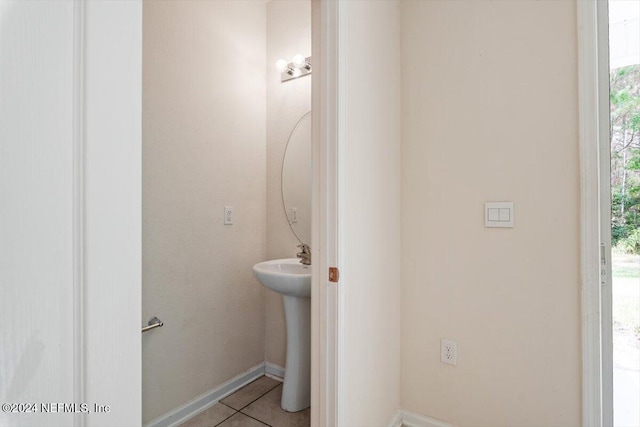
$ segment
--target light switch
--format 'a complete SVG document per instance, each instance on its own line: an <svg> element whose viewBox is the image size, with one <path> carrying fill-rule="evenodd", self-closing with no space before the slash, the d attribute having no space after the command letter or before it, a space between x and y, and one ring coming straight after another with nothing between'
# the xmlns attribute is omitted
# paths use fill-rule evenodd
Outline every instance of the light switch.
<svg viewBox="0 0 640 427"><path fill-rule="evenodd" d="M224 209L224 224L227 225L232 225L233 223L233 207L231 206L225 206Z"/></svg>
<svg viewBox="0 0 640 427"><path fill-rule="evenodd" d="M485 202L485 227L492 228L496 227L509 228L514 228L514 206L513 202Z"/></svg>

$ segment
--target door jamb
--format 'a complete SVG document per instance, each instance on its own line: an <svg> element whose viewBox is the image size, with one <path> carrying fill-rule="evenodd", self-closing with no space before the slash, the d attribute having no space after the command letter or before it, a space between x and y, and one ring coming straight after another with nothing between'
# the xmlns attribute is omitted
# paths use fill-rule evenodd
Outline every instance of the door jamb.
<svg viewBox="0 0 640 427"><path fill-rule="evenodd" d="M344 346L342 322L344 307L343 281L337 284L329 281L329 267L343 267L344 245L339 236L343 236L340 210L343 205L344 192L340 190L343 174L342 131L345 118L342 104L346 98L343 93L344 63L344 13L345 7L342 2L330 0L312 0L312 43L314 74L312 85L312 139L313 143L312 236L312 257L316 260L312 265L312 366L311 427L340 426L342 393L340 368Z"/></svg>
<svg viewBox="0 0 640 427"><path fill-rule="evenodd" d="M602 287L600 283L610 281L610 264L607 259L610 252L610 239L605 239L610 221L603 213L601 199L608 196L608 192L603 190L609 183L603 173L604 160L604 141L608 139L608 33L607 1L577 1L579 102L579 135L581 202L581 277L582 311L582 424L586 427L611 425L613 421L612 406L611 372L603 368L603 353L609 348L603 340L603 328L607 326L601 305L604 291L611 292L611 286ZM601 250L601 243L606 244Z"/></svg>

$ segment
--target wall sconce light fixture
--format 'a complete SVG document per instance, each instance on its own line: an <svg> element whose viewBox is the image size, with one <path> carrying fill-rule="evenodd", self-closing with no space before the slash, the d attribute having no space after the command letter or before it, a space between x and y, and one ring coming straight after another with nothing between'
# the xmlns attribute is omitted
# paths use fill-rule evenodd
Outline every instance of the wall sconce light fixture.
<svg viewBox="0 0 640 427"><path fill-rule="evenodd" d="M305 76L310 75L312 71L311 64L311 57L305 57L300 54L294 55L293 62L289 63L283 59L279 59L276 64L277 69L281 72L281 82L283 82Z"/></svg>

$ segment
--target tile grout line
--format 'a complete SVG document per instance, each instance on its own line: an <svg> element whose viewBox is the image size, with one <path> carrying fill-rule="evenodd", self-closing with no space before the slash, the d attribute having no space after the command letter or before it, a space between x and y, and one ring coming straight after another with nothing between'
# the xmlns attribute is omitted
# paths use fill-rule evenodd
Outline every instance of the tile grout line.
<svg viewBox="0 0 640 427"><path fill-rule="evenodd" d="M261 420L243 412L242 411L255 402L259 400L267 394L282 384L279 382L267 390L255 399L244 405L241 409L237 409L230 406L221 401L216 402L222 405L235 411L229 416L225 418L214 426L215 427L219 426L230 418L234 416L239 413L255 420L269 427L273 427L271 425ZM263 377L260 377L236 391L234 394L250 385L257 381ZM264 375L262 376L266 378L270 378Z"/></svg>
<svg viewBox="0 0 640 427"><path fill-rule="evenodd" d="M280 383L278 384L277 384L273 387L269 389L264 393L262 394L257 398L247 404L237 411L241 412L243 410L249 406L253 403L260 399L270 392L282 384ZM236 408L231 408L234 409Z"/></svg>
<svg viewBox="0 0 640 427"><path fill-rule="evenodd" d="M276 386L270 389L262 395L242 408L241 410L237 410L221 402L217 402L235 411L233 414L223 420L218 424L215 425L218 426L223 423L230 418L234 416L239 413L250 418L255 420L269 427L274 427L264 421L243 412L241 411L253 403L259 400L271 391L281 384L277 384Z"/></svg>
<svg viewBox="0 0 640 427"><path fill-rule="evenodd" d="M228 417L223 420L219 423L214 426L219 426L230 418L234 416L239 413L255 420L260 422L260 423L264 424L269 427L273 427L271 425L263 421L248 414L241 412L241 410L237 410L221 402L218 402L218 403L231 409L235 411L235 412ZM261 396L262 397L265 395ZM258 400L260 399L255 399Z"/></svg>
<svg viewBox="0 0 640 427"><path fill-rule="evenodd" d="M251 405L251 404L256 402L264 397L269 393L278 387L283 384L276 384L275 386L270 389L261 396L238 411L242 414L260 422L270 427L274 427L265 421L258 418L252 416L242 411L245 409Z"/></svg>
<svg viewBox="0 0 640 427"><path fill-rule="evenodd" d="M266 421L259 418L253 416L243 411L248 408L251 404L249 404L243 408L239 411L240 413L260 422L270 427L275 427L275 426ZM275 387L274 387L269 391L259 398L254 401L253 403L265 397L266 397L266 395L274 390L278 387L282 385L283 384L280 384ZM284 410L281 409L283 413L287 414L287 416L299 413L304 411L310 408L306 408L305 410L293 412L288 412Z"/></svg>
<svg viewBox="0 0 640 427"><path fill-rule="evenodd" d="M240 412L238 411L233 408L230 409L233 409L235 412L226 418L224 419L219 423L214 426L218 426L220 425L226 421L230 418L236 415L236 414ZM228 407L228 406L223 404L223 405ZM220 403L219 401L218 403Z"/></svg>
<svg viewBox="0 0 640 427"><path fill-rule="evenodd" d="M249 418L253 419L269 427L273 427L272 426L264 421L250 415L242 412L240 411L239 413L248 417Z"/></svg>

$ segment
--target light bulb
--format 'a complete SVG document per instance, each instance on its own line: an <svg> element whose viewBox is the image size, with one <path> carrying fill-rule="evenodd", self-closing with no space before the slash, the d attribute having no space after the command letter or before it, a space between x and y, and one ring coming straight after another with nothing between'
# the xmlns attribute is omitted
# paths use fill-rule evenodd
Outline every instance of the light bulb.
<svg viewBox="0 0 640 427"><path fill-rule="evenodd" d="M285 72L288 68L288 64L286 60L283 59L279 59L276 63L276 65L277 69L281 72Z"/></svg>
<svg viewBox="0 0 640 427"><path fill-rule="evenodd" d="M295 67L300 68L304 67L306 63L306 59L303 55L299 54L296 54L293 59L293 63Z"/></svg>
<svg viewBox="0 0 640 427"><path fill-rule="evenodd" d="M293 71L293 72L292 76L295 77L299 77L301 74L302 73L300 69L299 68L295 68Z"/></svg>

